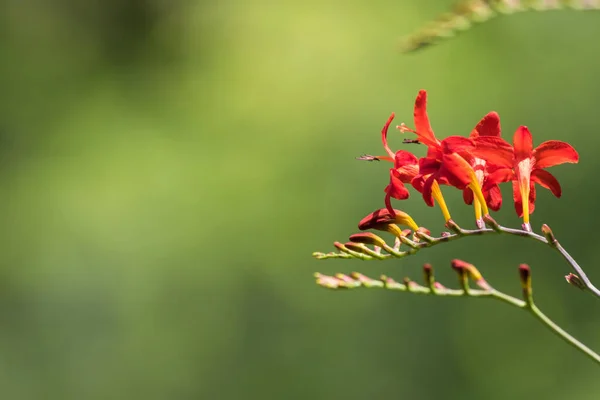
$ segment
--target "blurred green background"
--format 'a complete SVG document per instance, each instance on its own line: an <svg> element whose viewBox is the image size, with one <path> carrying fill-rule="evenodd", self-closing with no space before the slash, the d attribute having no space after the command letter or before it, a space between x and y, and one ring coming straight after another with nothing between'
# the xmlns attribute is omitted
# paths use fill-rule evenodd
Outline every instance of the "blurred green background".
<svg viewBox="0 0 600 400"><path fill-rule="evenodd" d="M499 399L597 399L600 386L595 365L552 334L530 316L500 303L469 299L441 299L378 291L329 292L314 285L313 272L360 271L372 275L421 278L420 264L431 261L442 283L453 285L450 258L462 258L477 264L492 284L518 296L517 264L531 263L537 302L549 315L592 348L600 349L598 303L563 282L569 268L558 255L538 244L513 238L486 237L467 239L425 251L406 259L379 263L342 260L318 261L311 258L312 251L330 251L334 240L344 241L364 215L382 206L388 165L355 161L355 155L382 153L379 131L391 111L412 126L412 107L418 89L428 89L430 118L438 136L468 133L488 110L499 111L507 140L521 123L530 126L536 145L549 138L569 141L580 151L581 163L551 169L564 186L561 200L540 188L533 226L546 222L592 277L599 279L597 251L598 139L600 13L567 11L523 14L495 19L443 44L409 55L397 53L398 39L451 7L451 1L201 1L133 0L77 1L5 0L0 7L0 208L3 231L0 258L0 387L5 399ZM440 211L426 207L417 193L404 203L394 203L436 233L443 229ZM444 190L456 221L469 226L473 210L463 205L459 191ZM495 217L505 225L519 226L506 186L504 208ZM401 136L391 133L392 148L401 148Z"/></svg>

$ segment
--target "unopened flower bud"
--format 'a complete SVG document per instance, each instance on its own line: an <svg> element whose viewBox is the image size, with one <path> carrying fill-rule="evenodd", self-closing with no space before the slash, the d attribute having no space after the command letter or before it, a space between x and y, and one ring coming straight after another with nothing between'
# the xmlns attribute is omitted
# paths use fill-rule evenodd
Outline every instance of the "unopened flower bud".
<svg viewBox="0 0 600 400"><path fill-rule="evenodd" d="M336 279L335 277L324 275L320 273L315 273L314 276L315 276L317 285L330 289L336 289L340 287L340 280Z"/></svg>
<svg viewBox="0 0 600 400"><path fill-rule="evenodd" d="M553 247L556 247L557 241L552 231L548 225L544 224L543 223L541 230L549 245Z"/></svg>
<svg viewBox="0 0 600 400"><path fill-rule="evenodd" d="M486 281L478 270L474 265L458 259L454 259L451 263L453 268L458 272L462 279L462 274L467 275L472 280L481 288L484 290L491 290L490 285Z"/></svg>
<svg viewBox="0 0 600 400"><path fill-rule="evenodd" d="M586 285L585 284L581 279L581 278L576 275L572 273L569 273L569 274L565 276L566 281L571 285L576 287L580 289L580 290L584 290L586 289Z"/></svg>
<svg viewBox="0 0 600 400"><path fill-rule="evenodd" d="M520 279L523 292L523 297L526 302L531 303L532 301L532 295L531 274L530 267L526 264L520 264L519 269Z"/></svg>
<svg viewBox="0 0 600 400"><path fill-rule="evenodd" d="M386 243L384 239L373 233L369 232L363 232L361 233L357 233L350 236L349 239L352 242L358 243L369 244L380 247L385 247Z"/></svg>
<svg viewBox="0 0 600 400"><path fill-rule="evenodd" d="M407 226L413 230L417 231L418 226L412 218L405 212L398 210L394 210L395 216L386 209L379 209L366 216L360 221L358 226L360 230L374 229L385 230L381 225L398 224Z"/></svg>

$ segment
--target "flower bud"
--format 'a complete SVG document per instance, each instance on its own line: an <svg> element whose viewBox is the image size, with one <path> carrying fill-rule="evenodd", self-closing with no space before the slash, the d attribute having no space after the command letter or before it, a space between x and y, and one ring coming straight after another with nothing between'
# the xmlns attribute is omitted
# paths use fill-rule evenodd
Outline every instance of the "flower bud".
<svg viewBox="0 0 600 400"><path fill-rule="evenodd" d="M394 210L395 216L386 209L379 209L364 217L359 223L358 228L361 230L373 229L384 230L383 226L391 224L398 224L407 226L413 230L418 230L418 226L412 218L408 214L398 210Z"/></svg>
<svg viewBox="0 0 600 400"><path fill-rule="evenodd" d="M571 285L576 287L580 289L580 290L584 290L586 289L586 285L585 284L581 279L581 278L576 275L572 273L569 273L569 274L565 276L566 281Z"/></svg>

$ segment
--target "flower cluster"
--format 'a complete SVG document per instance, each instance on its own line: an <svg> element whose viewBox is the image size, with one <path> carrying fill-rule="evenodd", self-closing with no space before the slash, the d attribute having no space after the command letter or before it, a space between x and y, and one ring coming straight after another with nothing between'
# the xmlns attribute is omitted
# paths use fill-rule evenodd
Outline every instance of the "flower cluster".
<svg viewBox="0 0 600 400"><path fill-rule="evenodd" d="M364 156L359 158L366 160L381 160L391 162L389 183L385 188L385 207L392 218L399 212L392 207L391 198L402 200L410 196L405 184L409 184L422 195L426 205L433 206L437 202L447 223L452 219L441 192L440 185L448 185L462 190L465 204L473 205L478 228L484 227L484 217L489 214L489 209L496 211L503 205L499 183L512 182L514 203L517 214L523 218L523 229L530 231L529 215L534 211L536 195L535 183L550 190L557 197L561 197L561 188L556 178L548 172L546 168L565 163L577 163L579 158L574 148L566 142L552 140L544 142L534 149L531 133L526 126L521 126L515 131L512 146L501 137L500 119L496 112L491 112L483 117L468 136L450 136L442 140L436 138L429 121L427 110L427 92L421 89L416 99L414 110L414 130L403 124L396 127L403 133L409 132L416 135L416 140L408 140L427 146L426 156L419 159L413 154L405 150L391 151L387 139L389 128L394 118L392 113L382 129L382 142L387 155L381 156Z"/></svg>

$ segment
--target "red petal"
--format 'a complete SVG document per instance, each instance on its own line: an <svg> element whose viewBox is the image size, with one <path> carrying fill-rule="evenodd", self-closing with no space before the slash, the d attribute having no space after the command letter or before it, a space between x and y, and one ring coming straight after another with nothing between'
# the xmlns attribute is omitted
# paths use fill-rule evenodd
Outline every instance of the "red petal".
<svg viewBox="0 0 600 400"><path fill-rule="evenodd" d="M388 145L387 138L389 127L391 123L395 116L395 115L396 114L392 113L385 124L381 132L383 145L386 151L390 156L393 160L394 154L391 150Z"/></svg>
<svg viewBox="0 0 600 400"><path fill-rule="evenodd" d="M529 130L526 126L520 126L515 133L513 139L514 152L515 156L516 162L531 157L533 151L533 147L532 136Z"/></svg>
<svg viewBox="0 0 600 400"><path fill-rule="evenodd" d="M450 136L441 141L441 143L443 152L447 154L449 153L470 154L475 148L475 144L473 140L460 136Z"/></svg>
<svg viewBox="0 0 600 400"><path fill-rule="evenodd" d="M560 198L562 193L561 187L559 183L555 177L547 171L540 169L534 169L531 174L531 180L538 183L543 187L550 190L558 198Z"/></svg>
<svg viewBox="0 0 600 400"><path fill-rule="evenodd" d="M440 176L447 178L449 184L463 190L471 181L472 176L474 176L474 171L468 162L462 157L456 153L444 154L442 165L439 172Z"/></svg>
<svg viewBox="0 0 600 400"><path fill-rule="evenodd" d="M536 194L536 190L535 186L533 182L532 181L530 186L529 203L529 213L531 214L534 212L535 208Z"/></svg>
<svg viewBox="0 0 600 400"><path fill-rule="evenodd" d="M492 173L488 174L485 179L485 183L484 188L489 189L492 187L490 186L500 183L511 181L514 177L514 172L510 169L506 168L502 168L497 170Z"/></svg>
<svg viewBox="0 0 600 400"><path fill-rule="evenodd" d="M533 150L533 154L535 159L535 168L546 168L565 163L577 163L579 160L579 156L575 149L569 144L561 141L551 140L543 143Z"/></svg>
<svg viewBox="0 0 600 400"><path fill-rule="evenodd" d="M392 197L396 199L403 200L409 198L409 193L402 181L398 172L394 169L390 169L390 182L388 186L384 189L387 194Z"/></svg>
<svg viewBox="0 0 600 400"><path fill-rule="evenodd" d="M495 112L491 112L484 116L481 120L471 133L469 137L474 138L481 136L488 136L499 137L501 134L500 120L499 115Z"/></svg>
<svg viewBox="0 0 600 400"><path fill-rule="evenodd" d="M467 188L463 190L463 199L465 203L465 204L470 205L473 203L474 197L472 190L469 188Z"/></svg>
<svg viewBox="0 0 600 400"><path fill-rule="evenodd" d="M435 178L432 174L425 182L424 182L422 194L425 202L428 206L433 207L434 205L434 201L432 193L432 186L434 182Z"/></svg>
<svg viewBox="0 0 600 400"><path fill-rule="evenodd" d="M523 217L523 208L521 195L518 182L514 181L513 182L513 198L515 209L516 212L519 217Z"/></svg>
<svg viewBox="0 0 600 400"><path fill-rule="evenodd" d="M502 194L500 189L498 185L493 185L488 190L484 192L484 194L488 207L494 211L498 211L502 205Z"/></svg>
<svg viewBox="0 0 600 400"><path fill-rule="evenodd" d="M426 90L421 90L416 98L414 112L414 122L416 131L420 142L421 142L429 147L436 147L440 145L434 134L430 124L426 109L427 95Z"/></svg>
<svg viewBox="0 0 600 400"><path fill-rule="evenodd" d="M425 179L426 180L424 175L419 174L414 178L411 180L411 184L418 192L423 193L425 183Z"/></svg>
<svg viewBox="0 0 600 400"><path fill-rule="evenodd" d="M396 152L394 159L394 167L396 168L400 168L407 165L417 165L418 163L418 158L413 154L407 151L403 150L400 150Z"/></svg>
<svg viewBox="0 0 600 400"><path fill-rule="evenodd" d="M481 136L473 140L475 143L475 149L472 153L477 157L486 160L486 162L500 166L512 168L513 166L514 150L510 144L500 137L488 136Z"/></svg>
<svg viewBox="0 0 600 400"><path fill-rule="evenodd" d="M432 158L426 157L423 158L419 159L419 174L422 175L427 175L435 173L437 173L440 168L442 162Z"/></svg>

